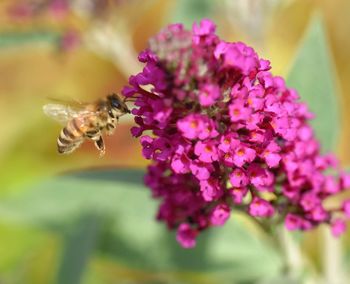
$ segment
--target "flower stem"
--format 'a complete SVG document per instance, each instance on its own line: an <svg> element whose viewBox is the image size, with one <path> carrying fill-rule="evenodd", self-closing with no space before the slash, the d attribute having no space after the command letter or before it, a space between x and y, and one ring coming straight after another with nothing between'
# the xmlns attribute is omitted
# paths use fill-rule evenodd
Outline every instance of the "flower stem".
<svg viewBox="0 0 350 284"><path fill-rule="evenodd" d="M323 268L325 283L332 284L339 284L346 283L344 269L342 265L342 244L340 240L335 238L331 234L329 228L322 228L323 238Z"/></svg>

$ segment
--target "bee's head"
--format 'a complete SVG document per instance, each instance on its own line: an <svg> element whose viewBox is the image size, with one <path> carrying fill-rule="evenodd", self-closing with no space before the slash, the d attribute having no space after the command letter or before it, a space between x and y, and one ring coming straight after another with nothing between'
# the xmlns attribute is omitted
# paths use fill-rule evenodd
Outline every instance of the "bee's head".
<svg viewBox="0 0 350 284"><path fill-rule="evenodd" d="M124 101L116 94L110 94L112 95L108 95L107 98L111 108L112 109L119 113L120 113L119 116L123 114L130 113L130 111Z"/></svg>

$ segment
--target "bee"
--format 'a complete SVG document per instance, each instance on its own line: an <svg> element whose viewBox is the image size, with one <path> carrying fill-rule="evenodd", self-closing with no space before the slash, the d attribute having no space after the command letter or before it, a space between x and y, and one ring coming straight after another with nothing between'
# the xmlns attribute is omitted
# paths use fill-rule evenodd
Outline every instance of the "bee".
<svg viewBox="0 0 350 284"><path fill-rule="evenodd" d="M47 104L42 107L45 114L64 125L57 140L57 149L60 154L69 154L76 150L86 139L92 140L99 151L102 157L105 153L105 146L103 138L103 134L112 135L121 116L130 113L130 111L125 102L121 97L116 94L112 94L91 104L77 104L76 106L60 104Z"/></svg>

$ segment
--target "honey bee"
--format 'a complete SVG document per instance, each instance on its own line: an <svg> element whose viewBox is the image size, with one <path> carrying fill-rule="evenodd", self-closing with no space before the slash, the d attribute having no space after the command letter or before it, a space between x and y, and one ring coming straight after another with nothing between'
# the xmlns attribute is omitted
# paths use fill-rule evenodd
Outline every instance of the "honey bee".
<svg viewBox="0 0 350 284"><path fill-rule="evenodd" d="M45 114L66 126L61 131L57 141L57 146L59 154L70 154L75 150L87 139L92 140L99 151L102 157L105 153L105 146L103 138L103 134L112 135L120 117L130 112L124 100L116 94L112 94L91 104L77 104L76 106L60 104L47 104L42 107Z"/></svg>

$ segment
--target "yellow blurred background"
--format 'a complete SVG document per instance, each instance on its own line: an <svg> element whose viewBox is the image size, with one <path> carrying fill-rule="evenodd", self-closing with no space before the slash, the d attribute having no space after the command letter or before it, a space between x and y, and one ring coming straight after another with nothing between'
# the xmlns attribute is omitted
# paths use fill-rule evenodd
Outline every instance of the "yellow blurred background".
<svg viewBox="0 0 350 284"><path fill-rule="evenodd" d="M62 173L91 168L144 168L147 163L142 157L139 142L131 136L129 130L133 122L130 117L123 117L114 136L106 138L106 155L101 159L92 143L86 143L72 155L62 156L57 154L56 139L61 127L43 114L42 108L51 98L89 102L113 92L119 92L127 82L128 76L137 72L143 67L137 62L137 53L147 46L147 39L169 23L181 21L187 24L206 16L217 22L218 34L227 41L243 41L253 46L261 56L270 60L272 64L272 72L276 75L287 75L305 31L312 17L317 13L323 17L330 50L334 65L338 96L342 113L341 132L336 153L344 166L350 165L350 153L348 143L350 136L350 114L347 110L350 106L350 0L241 0L213 1L187 0L113 0L95 1L85 0L67 1L71 4L67 10L48 6L49 0L0 0L0 115L1 127L0 150L0 197L20 195L25 189L25 185ZM35 247L35 259L41 262L55 262L60 250L60 243L54 235L47 236L33 229L7 225L0 225L0 283L25 283L14 280L2 280L2 271L16 271L25 267L28 271L28 283L51 283L47 274L49 270L42 271L39 264L29 258L21 258L22 247L28 251ZM105 275L105 282L90 282L95 283L179 283L175 282L157 282L146 273L131 271L107 261L101 261L94 264L95 270ZM113 275L128 275L132 273L135 282L118 282ZM193 281L184 283L216 283L196 276ZM309 253L317 260L318 251ZM3 245L11 248L1 251ZM28 265L17 265L26 261ZM313 240L319 237L313 234ZM313 241L307 244L313 246Z"/></svg>

